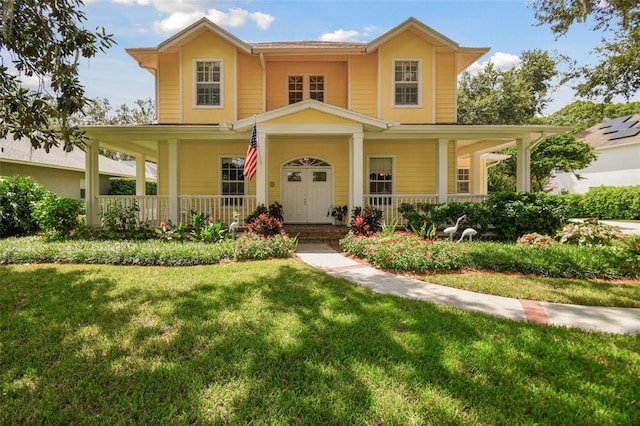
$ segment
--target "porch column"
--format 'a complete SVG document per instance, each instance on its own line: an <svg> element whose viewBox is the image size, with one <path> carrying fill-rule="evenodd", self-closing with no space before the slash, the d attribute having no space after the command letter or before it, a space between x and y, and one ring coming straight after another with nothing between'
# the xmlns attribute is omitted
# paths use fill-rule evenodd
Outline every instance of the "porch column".
<svg viewBox="0 0 640 426"><path fill-rule="evenodd" d="M175 225L179 224L179 198L178 200L179 192L179 141L175 139L169 139L168 144L168 219Z"/></svg>
<svg viewBox="0 0 640 426"><path fill-rule="evenodd" d="M136 196L142 196L146 195L146 156L143 154L139 154L135 156L136 162Z"/></svg>
<svg viewBox="0 0 640 426"><path fill-rule="evenodd" d="M363 179L363 166L364 162L363 153L363 132L354 132L349 141L349 181L350 185L349 192L349 212L356 206L363 206L364 198L363 188L364 184Z"/></svg>
<svg viewBox="0 0 640 426"><path fill-rule="evenodd" d="M256 199L257 205L263 204L263 205L267 206L268 198L268 172L267 168L268 163L267 152L267 135L263 132L257 132L258 156L258 161L256 173Z"/></svg>
<svg viewBox="0 0 640 426"><path fill-rule="evenodd" d="M99 215L99 209L96 198L99 194L99 142L94 140L89 140L86 142L85 155L85 192L86 214L87 226L97 226L100 224Z"/></svg>
<svg viewBox="0 0 640 426"><path fill-rule="evenodd" d="M523 192L530 192L530 153L531 155L530 139L520 138L516 140L517 149L516 166L516 190Z"/></svg>
<svg viewBox="0 0 640 426"><path fill-rule="evenodd" d="M471 189L470 193L475 195L484 193L481 188L482 175L481 158L481 154L478 152L474 152L471 154L470 169Z"/></svg>
<svg viewBox="0 0 640 426"><path fill-rule="evenodd" d="M449 143L448 139L438 139L437 150L437 181L438 203L442 204L448 202L448 143Z"/></svg>

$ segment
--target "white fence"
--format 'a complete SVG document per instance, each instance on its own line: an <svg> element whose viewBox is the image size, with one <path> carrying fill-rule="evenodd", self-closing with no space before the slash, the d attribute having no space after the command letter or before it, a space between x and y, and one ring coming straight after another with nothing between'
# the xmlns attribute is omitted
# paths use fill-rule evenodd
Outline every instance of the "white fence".
<svg viewBox="0 0 640 426"><path fill-rule="evenodd" d="M240 222L244 224L244 218L257 209L256 196L252 196L188 195L178 196L177 204L178 212L178 223L191 224L191 211L207 215L225 224L229 224L234 221L234 213L238 213ZM135 209L138 223L147 223L154 227L163 222L168 222L170 200L169 196L131 196L115 195L113 196L101 196L97 197L101 217L114 207L125 209Z"/></svg>

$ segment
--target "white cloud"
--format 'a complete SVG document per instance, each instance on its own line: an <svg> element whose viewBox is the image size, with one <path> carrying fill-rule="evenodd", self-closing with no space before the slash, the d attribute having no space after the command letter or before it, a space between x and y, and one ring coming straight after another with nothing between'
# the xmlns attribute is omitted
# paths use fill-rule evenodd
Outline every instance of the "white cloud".
<svg viewBox="0 0 640 426"><path fill-rule="evenodd" d="M330 33L321 34L320 39L322 41L353 41L361 34L357 31L353 30L344 30L340 29Z"/></svg>
<svg viewBox="0 0 640 426"><path fill-rule="evenodd" d="M153 23L153 27L156 32L168 33L178 31L204 17L221 26L235 28L243 26L250 22L254 22L260 29L264 30L268 29L275 19L273 16L259 11L251 12L245 9L237 8L229 8L226 12L212 7L216 3L210 0L111 0L115 3L131 6L133 5L144 6L152 5L159 13L168 15L165 19L158 20Z"/></svg>
<svg viewBox="0 0 640 426"><path fill-rule="evenodd" d="M490 62L494 63L495 68L502 70L506 70L520 66L522 60L518 56L511 54L501 52L497 52L487 60L481 63L476 62L470 66L467 70L470 74L474 75L483 70L486 65Z"/></svg>

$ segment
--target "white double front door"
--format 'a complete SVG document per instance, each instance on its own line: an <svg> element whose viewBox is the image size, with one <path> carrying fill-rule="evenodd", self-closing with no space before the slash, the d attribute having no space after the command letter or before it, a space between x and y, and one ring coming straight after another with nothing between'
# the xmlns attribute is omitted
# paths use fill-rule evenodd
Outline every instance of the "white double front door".
<svg viewBox="0 0 640 426"><path fill-rule="evenodd" d="M282 195L283 215L285 223L331 223L332 217L326 215L332 204L333 195L332 166L326 166L285 166L282 170Z"/></svg>

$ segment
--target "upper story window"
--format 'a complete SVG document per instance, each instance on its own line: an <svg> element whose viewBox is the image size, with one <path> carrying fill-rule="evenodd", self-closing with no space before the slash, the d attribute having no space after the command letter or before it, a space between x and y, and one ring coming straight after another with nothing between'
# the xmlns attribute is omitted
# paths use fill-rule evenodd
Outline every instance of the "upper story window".
<svg viewBox="0 0 640 426"><path fill-rule="evenodd" d="M194 60L195 80L195 106L212 107L218 107L222 106L221 102L222 96L222 60L207 59L205 60Z"/></svg>
<svg viewBox="0 0 640 426"><path fill-rule="evenodd" d="M325 80L323 75L310 75L306 76L302 75L288 76L288 95L289 105L307 99L312 99L324 102L325 94Z"/></svg>
<svg viewBox="0 0 640 426"><path fill-rule="evenodd" d="M394 106L419 106L419 99L420 63L416 60L394 60Z"/></svg>

